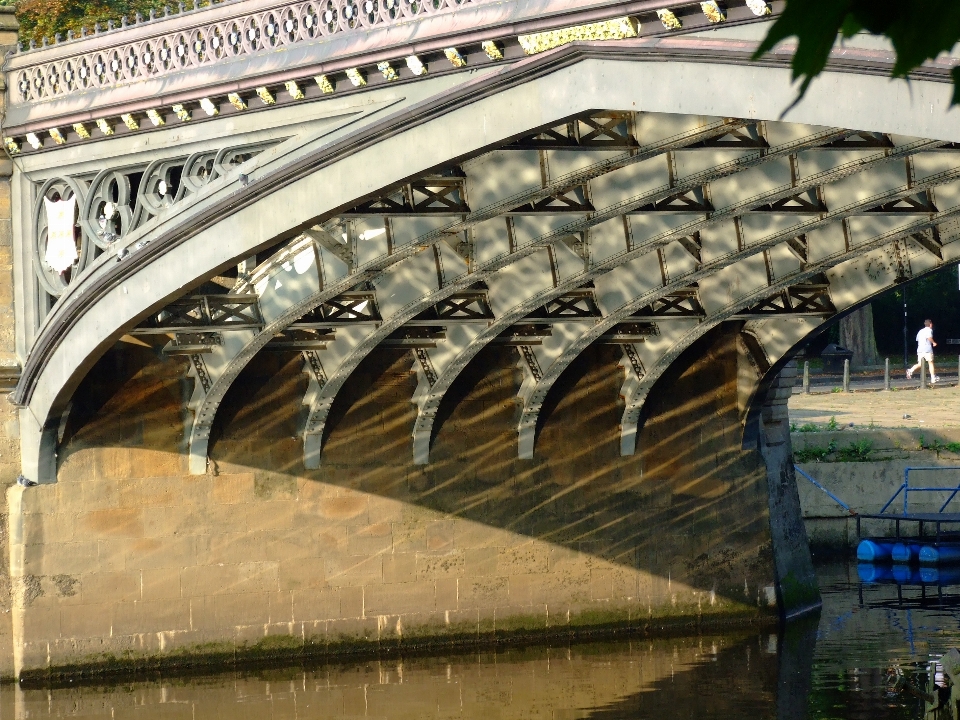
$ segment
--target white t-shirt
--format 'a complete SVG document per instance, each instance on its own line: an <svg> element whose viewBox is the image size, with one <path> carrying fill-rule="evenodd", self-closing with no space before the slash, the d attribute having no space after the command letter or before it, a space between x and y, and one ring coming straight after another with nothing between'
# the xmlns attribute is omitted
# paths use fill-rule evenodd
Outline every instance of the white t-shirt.
<svg viewBox="0 0 960 720"><path fill-rule="evenodd" d="M931 342L933 333L932 328L925 327L919 331L916 338L918 344L917 353L922 354L933 353L933 348Z"/></svg>

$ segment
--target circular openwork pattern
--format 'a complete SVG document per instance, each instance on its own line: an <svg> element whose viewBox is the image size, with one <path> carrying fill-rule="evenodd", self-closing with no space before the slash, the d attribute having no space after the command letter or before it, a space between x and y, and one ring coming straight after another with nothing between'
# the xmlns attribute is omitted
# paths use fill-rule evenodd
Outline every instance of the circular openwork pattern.
<svg viewBox="0 0 960 720"><path fill-rule="evenodd" d="M140 45L138 54L139 58L139 63L142 73L146 75L151 75L156 71L157 65L157 54L152 41L146 41Z"/></svg>
<svg viewBox="0 0 960 720"><path fill-rule="evenodd" d="M159 214L174 204L178 198L183 166L186 158L178 158L155 161L147 168L139 185L133 224L136 227Z"/></svg>
<svg viewBox="0 0 960 720"><path fill-rule="evenodd" d="M44 291L57 298L86 266L91 256L88 240L77 217L77 213L82 211L86 198L86 184L71 178L54 178L47 181L41 188L34 211L35 242L32 254L35 271ZM74 234L77 256L76 261L63 272L58 272L46 262L48 234L47 215L45 207L44 198L54 202L75 199L74 214Z"/></svg>
<svg viewBox="0 0 960 720"><path fill-rule="evenodd" d="M94 179L81 210L81 222L85 234L94 244L103 249L108 248L134 227L134 199L129 178L121 172L108 170L102 172Z"/></svg>
<svg viewBox="0 0 960 720"><path fill-rule="evenodd" d="M60 76L58 64L52 63L47 68L47 73L46 78L47 82L47 86L50 90L52 94L58 94L60 90Z"/></svg>
<svg viewBox="0 0 960 720"><path fill-rule="evenodd" d="M77 55L55 62L39 64L18 72L13 101L19 104L65 94L74 90L133 81L142 75L160 75L180 69L218 61L222 58L253 53L344 32L351 32L404 21L421 15L457 9L462 6L491 0L313 0L278 7L272 10L251 13L221 23L199 24L190 30L156 36L145 41L119 45L109 50Z"/></svg>
<svg viewBox="0 0 960 720"><path fill-rule="evenodd" d="M78 81L78 76L75 65L75 61L72 60L68 60L63 63L62 70L62 80L68 91L76 89Z"/></svg>

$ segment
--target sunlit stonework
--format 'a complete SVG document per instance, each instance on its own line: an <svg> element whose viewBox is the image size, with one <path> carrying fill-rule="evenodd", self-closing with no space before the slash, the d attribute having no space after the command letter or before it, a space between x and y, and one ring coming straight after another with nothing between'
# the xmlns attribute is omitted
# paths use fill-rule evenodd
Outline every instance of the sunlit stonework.
<svg viewBox="0 0 960 720"><path fill-rule="evenodd" d="M546 32L517 36L521 46L527 55L533 55L577 41L615 40L636 37L640 26L635 19L628 17L623 17L611 20Z"/></svg>

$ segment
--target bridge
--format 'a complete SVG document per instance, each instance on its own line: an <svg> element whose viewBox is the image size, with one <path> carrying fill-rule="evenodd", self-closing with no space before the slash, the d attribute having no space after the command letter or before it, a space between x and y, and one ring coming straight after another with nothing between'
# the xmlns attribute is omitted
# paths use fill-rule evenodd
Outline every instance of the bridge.
<svg viewBox="0 0 960 720"><path fill-rule="evenodd" d="M797 498L785 408L798 348L828 323L893 287L960 261L960 133L949 114L951 56L924 66L906 83L888 80L892 54L859 37L834 52L825 74L794 109L786 46L755 62L751 53L783 3L633 1L331 0L327 3L233 0L81 32L7 54L3 143L8 153L10 284L3 323L12 406L5 428L4 472L21 480L8 490L10 587L4 673L21 676L298 653L340 653L538 636L680 627L733 619L756 623L806 612L819 602Z"/></svg>

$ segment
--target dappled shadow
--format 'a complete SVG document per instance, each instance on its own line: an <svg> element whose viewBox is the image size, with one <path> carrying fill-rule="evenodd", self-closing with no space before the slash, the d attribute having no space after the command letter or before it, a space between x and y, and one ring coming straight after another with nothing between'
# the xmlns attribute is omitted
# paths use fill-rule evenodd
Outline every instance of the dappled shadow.
<svg viewBox="0 0 960 720"><path fill-rule="evenodd" d="M302 461L302 400L307 384L299 354L290 352L260 353L232 386L217 418L211 452L213 472L228 474L254 473L258 495L265 500L339 494L384 498L385 531L371 509L358 533L392 533L392 547L371 539L361 546L348 538L338 542L343 553L356 552L355 566L378 548L436 554L457 546L481 550L508 537L525 537L548 544L532 548L533 556L517 560L518 573L548 572L561 583L563 561L578 564L576 598L630 597L648 607L678 602L670 584L695 588L746 607L756 607L762 588L773 583L765 469L758 452L741 450L737 390L736 332L717 330L695 345L677 363L677 371L659 382L647 401L652 410L641 434L637 456L620 457L620 347L593 346L557 381L545 410L534 461L517 459L517 358L515 348L492 347L479 354L454 387L427 466L413 465L410 438L416 411L410 400L417 383L409 351L378 349L366 356L336 399L319 471L305 471ZM183 443L183 366L147 361L133 378L118 381L113 395L62 448L63 470L69 473L72 454L116 446L162 450L178 459L140 472L162 475L184 466L177 453ZM469 522L446 530L424 530L416 509ZM119 345L88 375L87 384L100 389L100 375L112 372L113 356L130 350ZM164 430L143 431L135 444L124 440L131 422ZM644 573L664 579L662 585L641 589L637 584ZM604 563L589 571L589 557ZM486 538L484 527L501 533ZM292 525L277 540L298 530ZM304 522L323 523L316 515Z"/></svg>

